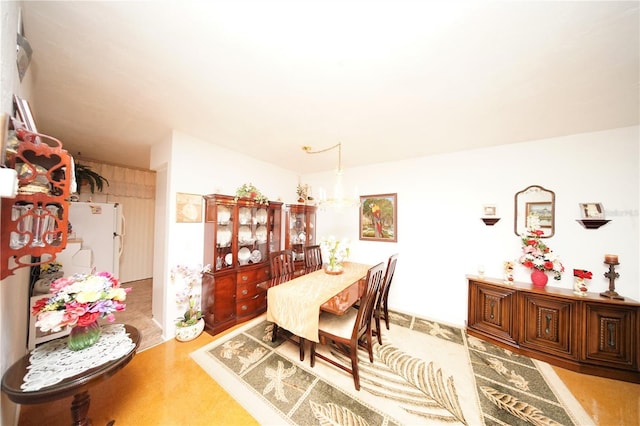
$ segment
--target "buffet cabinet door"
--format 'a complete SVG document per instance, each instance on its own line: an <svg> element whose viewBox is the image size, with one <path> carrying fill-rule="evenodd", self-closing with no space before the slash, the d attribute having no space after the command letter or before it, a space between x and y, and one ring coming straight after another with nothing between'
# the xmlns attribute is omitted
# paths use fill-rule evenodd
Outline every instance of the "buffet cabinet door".
<svg viewBox="0 0 640 426"><path fill-rule="evenodd" d="M469 322L468 327L476 331L487 335L497 340L510 344L516 344L516 339L513 314L515 311L515 290L472 281L471 280L469 290Z"/></svg>
<svg viewBox="0 0 640 426"><path fill-rule="evenodd" d="M586 335L585 343L584 360L593 363L610 366L612 364L620 368L638 370L638 335L632 331L637 329L637 308L588 302L584 304Z"/></svg>
<svg viewBox="0 0 640 426"><path fill-rule="evenodd" d="M562 299L531 293L521 293L519 301L520 323L520 346L570 359L577 359L577 344L572 336L578 336L578 330L571 329L577 325L578 305L576 301Z"/></svg>

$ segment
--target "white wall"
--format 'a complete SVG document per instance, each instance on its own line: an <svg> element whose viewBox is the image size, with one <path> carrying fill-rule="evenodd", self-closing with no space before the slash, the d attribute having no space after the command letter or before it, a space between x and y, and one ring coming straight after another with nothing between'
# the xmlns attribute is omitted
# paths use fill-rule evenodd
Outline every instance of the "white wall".
<svg viewBox="0 0 640 426"><path fill-rule="evenodd" d="M398 193L398 243L358 241L358 213L351 212L338 215L327 212L318 213L318 238L331 234L353 240L352 259L372 263L383 261L395 251L400 254L389 303L392 308L462 325L466 319L467 289L465 274L476 274L478 265L484 265L486 276L502 278L502 261L517 259L521 252L520 240L514 233L514 197L516 192L534 184L553 190L556 195L556 223L555 236L547 240L550 248L560 255L566 269L560 282L550 279L549 285L572 289L573 281L572 268L587 269L594 273L589 291L600 292L608 288L609 281L602 275L608 270L603 263L604 253L619 254L621 265L615 270L621 274L615 285L619 294L640 300L638 211L639 207L639 130L637 126L626 128L426 157L345 170L344 179L346 190L356 185L362 194ZM587 230L578 223L580 202L603 202L606 216L611 222L597 230ZM487 226L480 220L483 204L497 204L500 220L494 227ZM303 181L315 187L326 186L332 174L322 173L302 177ZM517 281L530 282L529 271L517 264L514 275Z"/></svg>
<svg viewBox="0 0 640 426"><path fill-rule="evenodd" d="M246 183L252 183L271 200L276 201L283 198L287 202L293 202L297 181L297 175L264 162L259 161L179 132L175 132L169 145L152 150L152 170L155 164L169 163L166 188L162 189L158 178L158 191L163 191L168 201L164 223L166 235L156 234L156 255L154 271L154 289L158 286L163 288L162 295L154 293L153 306L155 318L163 318L164 337L173 337L174 321L180 313L176 311L174 301L174 291L170 283L169 274L172 267L179 264L197 266L203 264L204 230L204 223L176 223L176 192L204 195L215 193L234 195L237 188ZM158 248L164 248L164 255L158 255ZM164 306L162 313L159 306Z"/></svg>

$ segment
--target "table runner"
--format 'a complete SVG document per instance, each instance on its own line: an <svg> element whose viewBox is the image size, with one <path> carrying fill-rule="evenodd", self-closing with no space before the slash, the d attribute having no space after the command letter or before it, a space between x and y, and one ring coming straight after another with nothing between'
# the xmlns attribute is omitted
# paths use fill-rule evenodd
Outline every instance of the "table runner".
<svg viewBox="0 0 640 426"><path fill-rule="evenodd" d="M124 324L103 324L100 338L96 344L80 351L73 351L67 348L68 337L54 340L43 344L33 350L29 359L30 363L21 388L24 392L36 391L42 388L56 384L66 378L71 377L115 359L121 358L135 348L135 344L126 332Z"/></svg>
<svg viewBox="0 0 640 426"><path fill-rule="evenodd" d="M318 342L318 327L320 308L322 304L352 284L366 277L370 265L346 262L343 265L343 273L339 275L326 274L322 269L315 271L269 289L267 293L267 320L275 323L296 335L311 341Z"/></svg>

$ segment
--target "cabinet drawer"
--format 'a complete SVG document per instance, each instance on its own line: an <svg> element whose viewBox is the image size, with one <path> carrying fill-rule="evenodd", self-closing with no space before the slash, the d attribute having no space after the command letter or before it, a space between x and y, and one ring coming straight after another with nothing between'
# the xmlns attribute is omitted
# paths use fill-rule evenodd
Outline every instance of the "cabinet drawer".
<svg viewBox="0 0 640 426"><path fill-rule="evenodd" d="M246 283L242 284L238 283L236 289L236 298L238 302L243 299L247 299L255 297L259 292L264 292L264 289L257 286L261 283L259 282L255 282L251 283Z"/></svg>
<svg viewBox="0 0 640 426"><path fill-rule="evenodd" d="M252 283L256 283L265 281L269 279L269 266L259 267L261 268L242 270L238 271L237 276L237 285Z"/></svg>
<svg viewBox="0 0 640 426"><path fill-rule="evenodd" d="M251 316L255 314L266 302L266 293L260 293L252 298L239 301L236 304L236 316L239 318L246 316Z"/></svg>
<svg viewBox="0 0 640 426"><path fill-rule="evenodd" d="M595 363L605 365L613 364L621 368L637 370L638 335L633 332L636 319L636 310L632 308L608 306L595 303L585 303L585 318L586 336L584 360Z"/></svg>
<svg viewBox="0 0 640 426"><path fill-rule="evenodd" d="M525 293L520 295L519 302L522 315L520 326L520 343L522 347L526 347L547 353L551 353L566 358L577 359L577 348L573 338L579 331L571 329L577 324L577 302L570 300L566 300Z"/></svg>

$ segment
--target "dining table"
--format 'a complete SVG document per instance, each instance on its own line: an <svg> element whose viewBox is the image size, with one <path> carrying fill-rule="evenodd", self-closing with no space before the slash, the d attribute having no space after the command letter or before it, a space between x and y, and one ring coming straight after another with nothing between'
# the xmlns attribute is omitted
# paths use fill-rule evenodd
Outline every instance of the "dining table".
<svg viewBox="0 0 640 426"><path fill-rule="evenodd" d="M318 330L320 311L328 312L337 315L342 315L359 300L366 286L366 277L371 265L349 262L343 262L343 272L337 275L326 273L323 268L303 275L293 277L289 280L278 279L267 289L267 320L275 323L280 327L287 330L302 339L319 342Z"/></svg>

